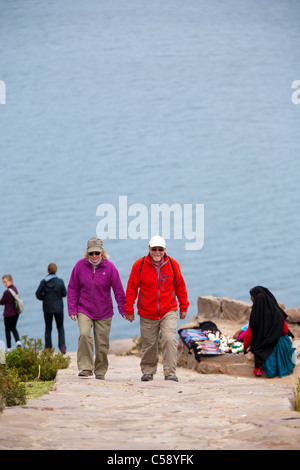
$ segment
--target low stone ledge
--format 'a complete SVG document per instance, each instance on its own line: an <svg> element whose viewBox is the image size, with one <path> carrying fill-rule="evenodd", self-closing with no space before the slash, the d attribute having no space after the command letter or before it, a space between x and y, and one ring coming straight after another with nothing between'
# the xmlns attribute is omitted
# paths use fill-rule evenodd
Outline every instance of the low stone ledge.
<svg viewBox="0 0 300 470"><path fill-rule="evenodd" d="M252 307L252 303L242 301L225 297L224 298L214 297L209 295L207 296L199 296L197 301L198 317L199 322L208 321L212 321L217 324L219 319L221 321L236 322L236 329L238 329L249 321ZM300 327L300 308L295 307L286 309L284 303L278 302L279 306L288 314L287 322Z"/></svg>
<svg viewBox="0 0 300 470"><path fill-rule="evenodd" d="M252 305L248 303L242 301L226 298L224 297L222 300L222 307L223 319L231 321L237 321L241 323L247 323L249 321ZM239 329L239 326L237 323L237 329ZM244 326L242 324L240 326Z"/></svg>
<svg viewBox="0 0 300 470"><path fill-rule="evenodd" d="M290 308L285 310L288 316L287 318L287 322L290 323L294 324L295 323L299 323L300 325L300 308L293 307L295 308Z"/></svg>
<svg viewBox="0 0 300 470"><path fill-rule="evenodd" d="M221 298L210 296L200 296L197 303L198 309L198 314L199 322L206 321L208 320L213 321L217 324L217 319L236 322L236 329L239 329L243 324L248 322L250 316L252 305L246 302L238 300L226 298L227 297Z"/></svg>
<svg viewBox="0 0 300 470"><path fill-rule="evenodd" d="M198 297L198 303L197 301L198 311L198 315L201 315L204 319L213 321L213 319L221 317L222 311L222 299L220 298L215 297L211 296L200 296L202 297Z"/></svg>
<svg viewBox="0 0 300 470"><path fill-rule="evenodd" d="M254 357L252 353L250 352L246 355L242 353L236 354L226 354L215 356L201 356L200 362L196 360L193 350L190 351L179 337L178 348L178 365L198 372L204 374L221 374L245 377L253 377Z"/></svg>
<svg viewBox="0 0 300 470"><path fill-rule="evenodd" d="M109 354L113 354L118 355L125 354L135 347L135 342L133 338L129 338L127 339L115 340L110 343L109 350Z"/></svg>

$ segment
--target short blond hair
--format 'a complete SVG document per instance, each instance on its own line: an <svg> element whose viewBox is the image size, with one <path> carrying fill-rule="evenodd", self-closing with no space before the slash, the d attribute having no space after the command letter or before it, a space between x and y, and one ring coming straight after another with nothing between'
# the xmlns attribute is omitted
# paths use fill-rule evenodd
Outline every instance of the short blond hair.
<svg viewBox="0 0 300 470"><path fill-rule="evenodd" d="M6 274L2 276L2 280L7 279L9 281L13 281L13 279L11 275L10 274Z"/></svg>

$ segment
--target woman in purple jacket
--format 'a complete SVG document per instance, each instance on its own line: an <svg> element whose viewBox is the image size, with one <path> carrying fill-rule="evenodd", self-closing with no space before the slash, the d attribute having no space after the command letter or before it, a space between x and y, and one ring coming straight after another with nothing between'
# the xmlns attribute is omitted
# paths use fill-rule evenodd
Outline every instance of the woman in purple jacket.
<svg viewBox="0 0 300 470"><path fill-rule="evenodd" d="M20 339L19 334L16 327L19 315L16 311L14 295L8 290L11 289L18 294L17 288L13 284L13 277L9 274L5 274L2 278L3 283L6 288L0 301L0 305L4 305L4 314L3 312L5 329L7 348L8 350L11 349L11 332L15 339L17 347L21 347L21 343Z"/></svg>
<svg viewBox="0 0 300 470"><path fill-rule="evenodd" d="M106 252L103 248L102 240L98 238L91 238L87 244L87 249L84 258L79 260L73 269L67 291L67 300L69 316L75 321L78 320L80 336L78 341L77 362L80 377L88 377L93 375L93 370L97 379L104 379L106 373L108 368L108 359L109 341L112 317L114 313L111 292L111 288L113 289L119 312L123 318L127 319L125 312L125 308L126 299L125 294L118 271L112 262L108 260L108 256ZM93 328L95 348L95 362L94 359L94 348L93 339L91 335L91 328Z"/></svg>

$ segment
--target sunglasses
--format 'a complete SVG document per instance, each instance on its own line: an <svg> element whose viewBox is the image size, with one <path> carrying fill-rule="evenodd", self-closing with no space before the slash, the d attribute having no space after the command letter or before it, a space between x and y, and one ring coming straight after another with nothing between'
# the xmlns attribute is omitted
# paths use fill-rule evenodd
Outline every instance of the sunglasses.
<svg viewBox="0 0 300 470"><path fill-rule="evenodd" d="M93 252L89 252L88 254L89 256L93 256L94 255L99 256L101 252L97 251Z"/></svg>
<svg viewBox="0 0 300 470"><path fill-rule="evenodd" d="M156 247L152 248L151 246L151 251L155 252L156 251L163 252L164 250L164 248L154 248Z"/></svg>

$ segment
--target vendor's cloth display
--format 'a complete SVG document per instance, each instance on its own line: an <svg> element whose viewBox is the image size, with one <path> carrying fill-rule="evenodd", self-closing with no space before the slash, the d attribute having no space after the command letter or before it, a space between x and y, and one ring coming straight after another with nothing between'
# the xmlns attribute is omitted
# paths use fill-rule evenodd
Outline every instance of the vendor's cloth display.
<svg viewBox="0 0 300 470"><path fill-rule="evenodd" d="M199 327L189 328L183 328L178 331L180 337L182 341L187 347L191 353L193 351L197 361L200 362L202 356L211 356L227 354L237 354L243 352L243 344L227 336L224 336L215 324L210 321L199 323Z"/></svg>

